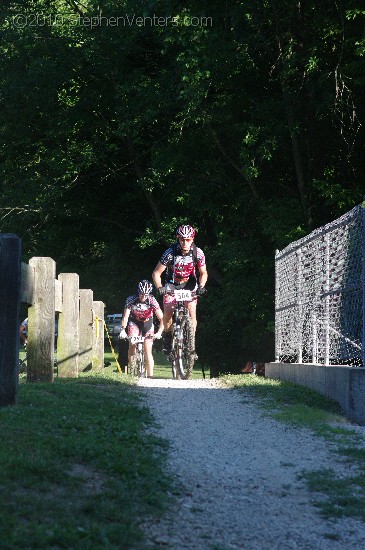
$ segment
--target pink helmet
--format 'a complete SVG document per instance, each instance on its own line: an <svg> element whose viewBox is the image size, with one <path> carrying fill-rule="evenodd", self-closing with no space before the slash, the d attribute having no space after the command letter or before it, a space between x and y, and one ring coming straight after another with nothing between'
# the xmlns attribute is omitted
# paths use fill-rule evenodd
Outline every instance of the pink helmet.
<svg viewBox="0 0 365 550"><path fill-rule="evenodd" d="M188 238L194 238L196 233L195 229L192 226L188 225L182 225L177 229L176 234L177 237Z"/></svg>

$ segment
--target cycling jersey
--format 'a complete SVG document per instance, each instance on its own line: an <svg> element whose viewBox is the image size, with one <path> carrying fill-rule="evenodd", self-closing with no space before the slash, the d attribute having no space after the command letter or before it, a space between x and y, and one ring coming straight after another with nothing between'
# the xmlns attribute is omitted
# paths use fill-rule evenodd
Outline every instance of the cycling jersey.
<svg viewBox="0 0 365 550"><path fill-rule="evenodd" d="M133 295L128 297L126 301L125 308L128 308L130 311L130 315L129 320L132 321L145 322L152 318L155 311L160 308L160 307L156 299L152 296L148 296L145 302L140 302L138 295Z"/></svg>
<svg viewBox="0 0 365 550"><path fill-rule="evenodd" d="M194 260L193 245L187 255L182 255L180 245L176 243L165 251L159 262L167 267L167 272L166 281L169 282L179 283L188 279L192 276L196 278L196 268L194 264ZM196 247L196 264L199 268L205 265L205 256L203 252L200 248Z"/></svg>

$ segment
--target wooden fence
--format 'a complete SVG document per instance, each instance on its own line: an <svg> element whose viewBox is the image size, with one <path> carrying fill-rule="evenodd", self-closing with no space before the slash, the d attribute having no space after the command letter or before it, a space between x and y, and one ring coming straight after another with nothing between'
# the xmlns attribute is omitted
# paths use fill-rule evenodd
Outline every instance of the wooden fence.
<svg viewBox="0 0 365 550"><path fill-rule="evenodd" d="M56 279L56 264L52 258L44 257L33 257L28 264L21 262L21 240L15 234L0 234L0 406L15 404L17 400L19 357L19 345L20 303L28 303L27 382L54 382L55 320L58 315L57 358L57 367L58 377L77 377L79 372L90 369L98 370L104 367L104 302L93 300L93 291L88 289L79 289L79 276L74 273L60 273Z"/></svg>

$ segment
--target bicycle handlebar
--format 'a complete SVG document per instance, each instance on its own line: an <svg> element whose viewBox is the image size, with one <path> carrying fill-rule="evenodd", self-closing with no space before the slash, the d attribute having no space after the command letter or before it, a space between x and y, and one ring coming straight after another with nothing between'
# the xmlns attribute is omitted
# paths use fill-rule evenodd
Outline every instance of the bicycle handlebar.
<svg viewBox="0 0 365 550"><path fill-rule="evenodd" d="M176 290L180 290L181 289L176 288L177 289L169 289L166 293L166 295L170 295L173 296L175 291ZM201 297L195 292L197 291L188 291L191 293L191 297Z"/></svg>
<svg viewBox="0 0 365 550"><path fill-rule="evenodd" d="M185 291L190 292L192 297L200 297L206 293L206 289L202 287L197 287L193 290L186 288L186 283L176 284L172 283L168 283L165 287L162 287L165 291L160 293L163 295L174 295L175 290L176 291ZM200 288L202 288L202 292L198 292Z"/></svg>
<svg viewBox="0 0 365 550"><path fill-rule="evenodd" d="M141 336L137 335L128 336L125 338L119 338L122 340L126 340L130 341L134 338L140 338L147 339L145 338L151 339L155 339L156 335L157 334L154 334L152 335Z"/></svg>

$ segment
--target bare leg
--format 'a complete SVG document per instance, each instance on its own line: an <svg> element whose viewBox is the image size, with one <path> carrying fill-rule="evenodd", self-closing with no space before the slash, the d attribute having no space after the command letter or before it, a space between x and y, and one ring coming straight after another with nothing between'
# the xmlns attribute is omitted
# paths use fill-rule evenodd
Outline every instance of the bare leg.
<svg viewBox="0 0 365 550"><path fill-rule="evenodd" d="M131 345L133 344L129 343L128 354L128 363L129 373L131 373L131 371L132 361L135 354L136 349L136 345Z"/></svg>
<svg viewBox="0 0 365 550"><path fill-rule="evenodd" d="M163 323L164 323L163 346L163 352L165 355L169 355L171 351L172 337L172 321L173 313L175 309L175 305L170 302L164 304Z"/></svg>
<svg viewBox="0 0 365 550"><path fill-rule="evenodd" d="M164 304L163 320L164 328L164 329L166 333L171 331L173 313L175 309L175 307L172 303L171 303Z"/></svg>
<svg viewBox="0 0 365 550"><path fill-rule="evenodd" d="M153 353L152 352L153 342L152 338L146 338L144 342L145 357L147 373L147 376L151 378L153 377L154 363Z"/></svg>
<svg viewBox="0 0 365 550"><path fill-rule="evenodd" d="M192 301L187 304L188 309L191 320L193 325L194 331L195 333L196 331L197 326L196 309L197 301Z"/></svg>

